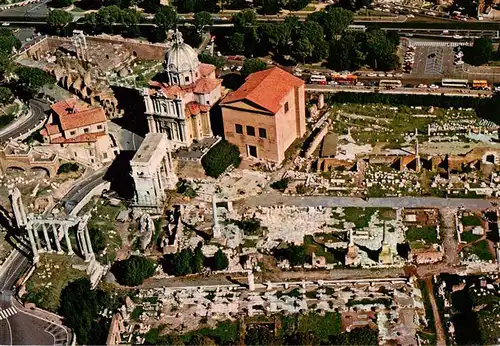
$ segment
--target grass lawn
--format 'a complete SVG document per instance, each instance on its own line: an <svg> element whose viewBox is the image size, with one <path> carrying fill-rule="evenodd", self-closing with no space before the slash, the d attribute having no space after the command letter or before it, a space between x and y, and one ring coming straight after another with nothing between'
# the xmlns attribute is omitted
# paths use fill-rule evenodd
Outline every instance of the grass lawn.
<svg viewBox="0 0 500 346"><path fill-rule="evenodd" d="M410 227L406 232L406 239L410 242L415 242L421 240L428 244L438 243L437 235L437 231L435 227L431 226L427 226L419 228L415 227Z"/></svg>
<svg viewBox="0 0 500 346"><path fill-rule="evenodd" d="M372 215L376 212L377 208L364 208L348 207L343 210L344 214L343 219L347 222L353 222L356 228L364 228L368 226Z"/></svg>
<svg viewBox="0 0 500 346"><path fill-rule="evenodd" d="M483 236L478 235L474 235L471 231L466 231L461 234L461 240L467 243L470 243L477 240L481 238Z"/></svg>
<svg viewBox="0 0 500 346"><path fill-rule="evenodd" d="M311 312L306 315L301 315L297 317L297 331L306 334L310 333L317 336L322 340L328 340L328 336L337 335L340 333L341 319L340 314L332 312L327 312L324 317L316 313Z"/></svg>
<svg viewBox="0 0 500 346"><path fill-rule="evenodd" d="M25 285L28 292L24 299L29 302L35 303L39 307L54 312L59 308L59 300L62 289L70 282L83 277L87 277L86 272L72 268L72 264L83 264L83 260L77 257L70 257L66 255L48 254L41 254L39 264L34 273Z"/></svg>
<svg viewBox="0 0 500 346"><path fill-rule="evenodd" d="M310 12L315 11L316 7L314 6L309 5L305 7L300 10L301 11L308 11Z"/></svg>
<svg viewBox="0 0 500 346"><path fill-rule="evenodd" d="M480 260L486 261L493 260L494 258L490 251L487 240L483 240L466 247L463 250L466 255L474 254L478 256Z"/></svg>
<svg viewBox="0 0 500 346"><path fill-rule="evenodd" d="M481 224L481 220L478 216L473 214L474 215L463 216L461 220L463 226L480 226Z"/></svg>
<svg viewBox="0 0 500 346"><path fill-rule="evenodd" d="M304 236L304 245L306 252L307 255L312 255L313 253L317 256L321 256L325 257L327 263L335 263L339 262L336 259L334 254L328 251L326 247L314 241L314 239L312 235L308 235Z"/></svg>

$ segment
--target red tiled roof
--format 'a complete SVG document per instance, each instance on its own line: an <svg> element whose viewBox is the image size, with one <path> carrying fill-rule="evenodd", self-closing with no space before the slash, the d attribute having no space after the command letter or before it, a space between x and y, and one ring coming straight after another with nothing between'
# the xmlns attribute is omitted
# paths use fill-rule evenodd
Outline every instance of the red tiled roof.
<svg viewBox="0 0 500 346"><path fill-rule="evenodd" d="M99 138L100 137L106 135L106 134L103 130L103 132L84 134L75 137L69 138L67 139L63 137L59 137L51 141L51 144L58 144L73 143L92 142L96 142Z"/></svg>
<svg viewBox="0 0 500 346"><path fill-rule="evenodd" d="M68 130L99 123L106 122L106 116L102 108L97 106L92 106L74 98L61 101L56 103L51 106L52 110L57 114L62 130Z"/></svg>
<svg viewBox="0 0 500 346"><path fill-rule="evenodd" d="M201 63L199 67L199 71L202 77L207 77L217 68L213 65L209 64Z"/></svg>
<svg viewBox="0 0 500 346"><path fill-rule="evenodd" d="M47 124L40 132L42 136L51 135L55 134L60 133L59 127L55 124Z"/></svg>
<svg viewBox="0 0 500 346"><path fill-rule="evenodd" d="M196 83L195 87L194 88L194 93L203 94L207 94L211 92L222 83L220 79L204 78L200 78Z"/></svg>
<svg viewBox="0 0 500 346"><path fill-rule="evenodd" d="M245 82L242 86L222 100L221 105L224 105L245 99L273 113L277 113L281 107L280 101L293 89L303 85L304 81L277 67L276 67L254 73L248 76Z"/></svg>
<svg viewBox="0 0 500 346"><path fill-rule="evenodd" d="M189 102L185 107L185 114L188 118L192 116L193 115L197 115L201 113L199 112L207 112L210 110L210 106L206 105L203 105L196 102Z"/></svg>

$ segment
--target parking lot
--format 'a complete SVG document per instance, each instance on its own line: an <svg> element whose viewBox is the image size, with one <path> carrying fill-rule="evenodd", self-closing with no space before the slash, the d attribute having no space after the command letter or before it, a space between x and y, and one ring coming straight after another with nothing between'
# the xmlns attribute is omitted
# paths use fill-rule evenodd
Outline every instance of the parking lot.
<svg viewBox="0 0 500 346"><path fill-rule="evenodd" d="M455 67L453 63L454 55L453 48L440 46L417 46L415 50L415 59L413 68L411 72L412 76L430 77L434 77L452 74L455 72Z"/></svg>

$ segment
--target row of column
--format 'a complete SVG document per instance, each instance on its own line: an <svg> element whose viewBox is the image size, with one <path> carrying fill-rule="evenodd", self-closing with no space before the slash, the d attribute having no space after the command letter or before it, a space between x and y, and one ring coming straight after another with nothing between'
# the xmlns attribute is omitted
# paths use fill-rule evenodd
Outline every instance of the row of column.
<svg viewBox="0 0 500 346"><path fill-rule="evenodd" d="M74 254L68 232L70 226L66 225L48 224L42 222L27 228L28 235L34 258L34 263L38 262L40 252L54 252L51 241L51 232L53 237L57 253L62 255L63 251L61 245L62 238L64 237L68 254L73 255ZM94 257L90 237L85 223L82 228L80 225L83 223L79 223L79 227L77 233L77 237L80 248L87 262ZM40 225L43 233L44 246L42 244L42 240L39 233ZM62 236L60 230L64 231ZM49 225L51 226L49 230Z"/></svg>

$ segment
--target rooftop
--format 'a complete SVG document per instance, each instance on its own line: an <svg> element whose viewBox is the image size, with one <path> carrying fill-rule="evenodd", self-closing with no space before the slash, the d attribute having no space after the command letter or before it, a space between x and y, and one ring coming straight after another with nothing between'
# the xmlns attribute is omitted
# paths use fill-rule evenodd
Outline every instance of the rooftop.
<svg viewBox="0 0 500 346"><path fill-rule="evenodd" d="M106 122L106 116L102 108L97 106L92 106L84 102L74 98L58 101L50 107L57 114L62 130L68 130L103 122Z"/></svg>
<svg viewBox="0 0 500 346"><path fill-rule="evenodd" d="M292 89L297 88L303 85L304 81L277 67L276 67L254 73L248 76L245 82L242 86L222 100L221 105L226 105L238 101L247 100L259 106L272 113L277 113L280 109L282 100Z"/></svg>
<svg viewBox="0 0 500 346"><path fill-rule="evenodd" d="M131 162L138 163L146 163L150 162L155 155L157 148L161 146L159 144L167 138L165 134L161 133L148 133L145 137L139 148L133 158Z"/></svg>

